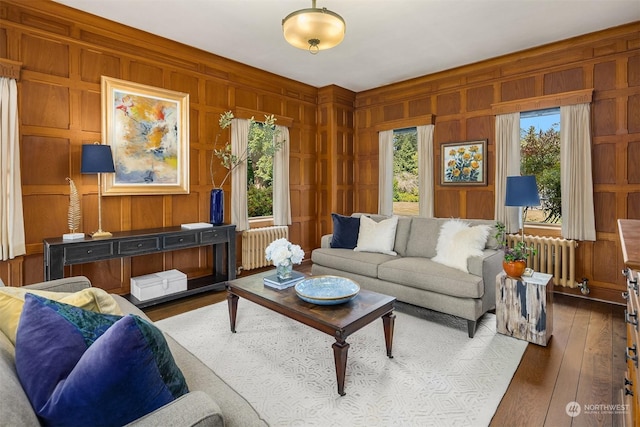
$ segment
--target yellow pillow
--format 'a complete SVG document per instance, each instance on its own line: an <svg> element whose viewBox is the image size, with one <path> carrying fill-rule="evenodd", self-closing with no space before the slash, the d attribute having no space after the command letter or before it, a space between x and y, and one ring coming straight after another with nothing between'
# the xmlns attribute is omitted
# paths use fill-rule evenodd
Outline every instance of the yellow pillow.
<svg viewBox="0 0 640 427"><path fill-rule="evenodd" d="M74 293L57 292L27 289L19 287L2 287L0 290L0 329L11 341L15 346L16 333L21 313L23 308L25 295L27 293L32 293L53 300L68 304L88 310L100 313L121 315L123 314L114 298L101 288L87 288Z"/></svg>

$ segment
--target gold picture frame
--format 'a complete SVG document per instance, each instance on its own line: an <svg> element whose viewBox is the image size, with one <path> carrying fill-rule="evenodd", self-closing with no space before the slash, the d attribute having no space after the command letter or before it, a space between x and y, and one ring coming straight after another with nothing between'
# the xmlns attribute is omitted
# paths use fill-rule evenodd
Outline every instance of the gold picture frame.
<svg viewBox="0 0 640 427"><path fill-rule="evenodd" d="M116 172L112 174L104 174L103 187L103 195L134 195L189 194L189 94L169 90L102 76L101 80L102 100L102 131L104 143L112 147L114 163Z"/></svg>
<svg viewBox="0 0 640 427"><path fill-rule="evenodd" d="M442 171L441 176L441 185L487 185L486 149L487 145L487 140L472 141L449 143L443 143L441 146Z"/></svg>

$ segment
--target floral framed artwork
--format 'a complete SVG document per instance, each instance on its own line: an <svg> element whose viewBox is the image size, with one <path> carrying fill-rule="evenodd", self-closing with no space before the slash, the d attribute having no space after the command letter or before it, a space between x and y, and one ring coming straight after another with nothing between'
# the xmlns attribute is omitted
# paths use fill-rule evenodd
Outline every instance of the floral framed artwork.
<svg viewBox="0 0 640 427"><path fill-rule="evenodd" d="M102 92L102 130L104 142L112 147L115 169L116 173L103 175L103 195L136 195L189 194L189 94L182 93L102 76L101 84Z"/></svg>
<svg viewBox="0 0 640 427"><path fill-rule="evenodd" d="M486 185L487 181L486 177L487 169L485 160L487 140L479 140L475 141L471 141L451 143L445 143L441 145L442 170L441 179L441 185Z"/></svg>

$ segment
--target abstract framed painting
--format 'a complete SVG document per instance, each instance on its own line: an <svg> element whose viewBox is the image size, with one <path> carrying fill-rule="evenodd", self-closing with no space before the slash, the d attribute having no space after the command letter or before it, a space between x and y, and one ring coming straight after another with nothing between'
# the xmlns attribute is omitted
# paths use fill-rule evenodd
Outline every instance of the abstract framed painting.
<svg viewBox="0 0 640 427"><path fill-rule="evenodd" d="M441 179L441 185L487 185L487 169L485 160L486 156L486 152L487 140L479 140L475 141L471 141L451 143L445 143L441 145L442 170Z"/></svg>
<svg viewBox="0 0 640 427"><path fill-rule="evenodd" d="M101 84L102 94L102 132L105 143L111 146L114 160L115 174L104 174L103 187L103 195L134 195L189 194L189 94L169 90L102 76Z"/></svg>

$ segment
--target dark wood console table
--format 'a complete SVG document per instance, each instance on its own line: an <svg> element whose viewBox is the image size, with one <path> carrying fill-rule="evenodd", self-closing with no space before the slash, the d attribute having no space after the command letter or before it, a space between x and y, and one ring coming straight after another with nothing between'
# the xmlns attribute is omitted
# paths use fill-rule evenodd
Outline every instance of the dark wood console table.
<svg viewBox="0 0 640 427"><path fill-rule="evenodd" d="M112 237L96 239L87 236L83 239L67 240L60 238L49 238L44 240L44 277L46 281L64 277L64 266L87 263L104 260L129 257L210 245L214 248L215 261L212 275L189 280L187 291L145 301L140 301L131 295L124 296L139 307L145 307L210 290L224 289L226 281L236 279L236 264L235 225L225 224L211 228L185 229L180 226L118 232L114 232ZM223 262L226 251L226 269Z"/></svg>

